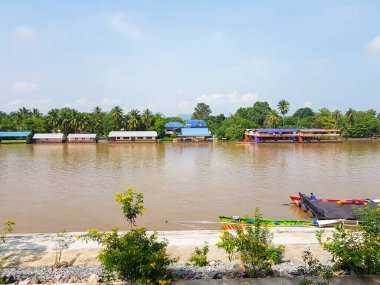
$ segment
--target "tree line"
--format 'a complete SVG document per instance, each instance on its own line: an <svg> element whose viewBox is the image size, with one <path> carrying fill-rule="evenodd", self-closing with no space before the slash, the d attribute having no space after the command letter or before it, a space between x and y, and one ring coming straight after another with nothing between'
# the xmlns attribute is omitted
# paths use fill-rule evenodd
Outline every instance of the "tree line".
<svg viewBox="0 0 380 285"><path fill-rule="evenodd" d="M195 107L191 118L205 120L212 134L220 138L224 137L233 140L243 140L244 130L252 128L311 128L340 129L344 136L358 138L376 136L380 135L380 115L376 110L358 111L351 108L345 113L339 110L331 111L327 108L323 108L315 112L310 107L299 108L292 116L286 116L291 108L289 102L283 99L278 102L276 108L271 108L268 102L262 101L257 101L250 107L241 107L227 117L223 114L213 115L210 106L204 103L198 103ZM103 111L100 107L96 107L90 112L83 112L70 108L52 109L44 115L37 109L28 109L24 107L8 114L0 110L0 131L30 131L34 133L54 132L71 133L95 133L99 136L106 136L110 131L121 130L152 130L157 131L159 137L163 138L165 134L165 123L173 121L184 122L180 117L166 117L159 113L153 113L149 108L142 111L133 109L126 113L119 106L115 106L108 112Z"/></svg>

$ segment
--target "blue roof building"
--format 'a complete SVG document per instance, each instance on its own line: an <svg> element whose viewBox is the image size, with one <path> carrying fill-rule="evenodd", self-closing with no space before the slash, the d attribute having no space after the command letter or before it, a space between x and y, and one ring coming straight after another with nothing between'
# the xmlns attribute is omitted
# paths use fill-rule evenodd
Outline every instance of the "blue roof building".
<svg viewBox="0 0 380 285"><path fill-rule="evenodd" d="M182 123L178 122L169 122L165 124L165 128L167 129L171 129L182 128L185 126Z"/></svg>
<svg viewBox="0 0 380 285"><path fill-rule="evenodd" d="M4 144L5 143L24 143L27 141L27 137L32 133L27 131L25 132L0 132L0 143Z"/></svg>
<svg viewBox="0 0 380 285"><path fill-rule="evenodd" d="M203 120L186 120L186 127L189 128L205 128L206 126L206 122Z"/></svg>
<svg viewBox="0 0 380 285"><path fill-rule="evenodd" d="M209 128L182 128L181 131L181 137L211 137L211 135L208 129Z"/></svg>

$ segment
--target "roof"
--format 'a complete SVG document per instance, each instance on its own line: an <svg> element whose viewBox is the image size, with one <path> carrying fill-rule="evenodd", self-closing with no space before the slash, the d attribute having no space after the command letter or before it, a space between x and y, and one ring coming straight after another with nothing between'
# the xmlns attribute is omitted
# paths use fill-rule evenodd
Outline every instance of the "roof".
<svg viewBox="0 0 380 285"><path fill-rule="evenodd" d="M111 131L108 136L109 137L157 137L157 132L155 131Z"/></svg>
<svg viewBox="0 0 380 285"><path fill-rule="evenodd" d="M26 137L32 132L26 131L22 132L0 132L0 137Z"/></svg>
<svg viewBox="0 0 380 285"><path fill-rule="evenodd" d="M63 133L36 133L35 135L34 133L33 139L63 139L64 135Z"/></svg>
<svg viewBox="0 0 380 285"><path fill-rule="evenodd" d="M96 138L96 134L70 134L69 133L68 138Z"/></svg>
<svg viewBox="0 0 380 285"><path fill-rule="evenodd" d="M204 120L186 120L185 123L186 121L186 126L192 128L205 128L206 126L206 124Z"/></svg>
<svg viewBox="0 0 380 285"><path fill-rule="evenodd" d="M208 128L182 128L181 131L181 136L211 136L210 132L209 132Z"/></svg>
<svg viewBox="0 0 380 285"><path fill-rule="evenodd" d="M301 132L340 132L340 130L336 129L300 129Z"/></svg>
<svg viewBox="0 0 380 285"><path fill-rule="evenodd" d="M298 129L255 129L257 130L253 130L259 133L291 133L298 132Z"/></svg>
<svg viewBox="0 0 380 285"><path fill-rule="evenodd" d="M165 128L181 128L185 126L181 123L179 122L178 122L169 122L165 124Z"/></svg>

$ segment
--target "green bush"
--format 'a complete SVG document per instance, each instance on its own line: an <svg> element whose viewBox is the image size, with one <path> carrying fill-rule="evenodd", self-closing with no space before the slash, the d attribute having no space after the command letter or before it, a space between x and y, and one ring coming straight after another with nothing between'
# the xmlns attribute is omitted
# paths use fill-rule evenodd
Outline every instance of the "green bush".
<svg viewBox="0 0 380 285"><path fill-rule="evenodd" d="M272 274L272 265L281 262L284 251L284 246L275 246L272 242L272 236L267 226L262 223L262 217L257 207L255 208L254 222L252 226L248 226L244 229L237 227L234 235L226 231L222 233L221 240L217 245L219 247L224 249L227 253L230 260L238 255L248 275L254 278L266 276Z"/></svg>
<svg viewBox="0 0 380 285"><path fill-rule="evenodd" d="M189 263L191 263L195 265L196 266L206 266L208 263L207 258L207 254L209 251L209 247L207 242L205 242L203 247L195 247L195 248L191 255L189 259Z"/></svg>
<svg viewBox="0 0 380 285"><path fill-rule="evenodd" d="M5 241L5 239L8 234L14 231L14 227L15 223L11 220L6 220L3 225L3 230L0 235L0 250ZM6 257L2 257L0 254L0 284L4 283L1 277L1 271L3 267L4 262L6 259Z"/></svg>
<svg viewBox="0 0 380 285"><path fill-rule="evenodd" d="M168 266L176 260L169 258L166 251L167 245L167 241L157 241L157 233L148 236L145 228L132 228L136 224L135 220L137 215L141 215L144 209L143 204L143 194L135 191L135 189L129 188L125 193L117 193L115 197L117 202L121 203L123 214L131 225L131 230L123 234L118 234L118 228L114 228L111 233L102 233L94 229L87 232L87 234L81 238L95 240L103 246L98 258L105 269L107 277L116 274L116 277L128 280L135 284L158 284L163 285L172 283L174 275Z"/></svg>
<svg viewBox="0 0 380 285"><path fill-rule="evenodd" d="M324 238L324 232L320 230L317 234L317 239L324 249L332 254L333 260L339 268L348 271L352 271L358 274L380 274L380 243L379 226L380 214L379 209L374 209L366 205L363 209L353 209L354 215L359 221L359 225L353 229L346 229L344 225L337 226L332 238Z"/></svg>
<svg viewBox="0 0 380 285"><path fill-rule="evenodd" d="M303 280L298 284L303 285L328 285L333 278L334 277L332 267L328 266L322 265L319 260L315 259L312 255L309 249L303 251L303 259L304 265L300 266L297 270L299 274L303 275ZM315 281L315 279L319 279L321 281Z"/></svg>

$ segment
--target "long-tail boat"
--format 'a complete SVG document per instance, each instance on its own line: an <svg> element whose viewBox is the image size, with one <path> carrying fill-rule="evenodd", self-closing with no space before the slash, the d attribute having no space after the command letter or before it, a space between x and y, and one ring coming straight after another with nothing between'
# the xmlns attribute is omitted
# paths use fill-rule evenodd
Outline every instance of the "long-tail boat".
<svg viewBox="0 0 380 285"><path fill-rule="evenodd" d="M361 204L367 202L367 200L363 199L347 199L349 200L341 199L334 199L324 198L320 198L316 200L322 202L328 202L342 204ZM298 196L290 196L290 198L296 205L300 205L302 198Z"/></svg>
<svg viewBox="0 0 380 285"><path fill-rule="evenodd" d="M314 226L318 225L317 221L315 220L310 221L300 220L282 220L266 219L262 219L261 222L263 225L272 226L284 226L282 227L289 226ZM238 216L219 216L220 221L225 224L229 224L234 225L234 224L245 225L250 225L254 224L254 219L248 218L242 218Z"/></svg>

